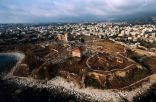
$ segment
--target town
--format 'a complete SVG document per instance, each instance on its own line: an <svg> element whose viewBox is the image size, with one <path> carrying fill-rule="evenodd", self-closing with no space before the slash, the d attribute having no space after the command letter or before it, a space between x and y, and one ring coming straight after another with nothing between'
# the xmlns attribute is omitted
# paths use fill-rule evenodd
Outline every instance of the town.
<svg viewBox="0 0 156 102"><path fill-rule="evenodd" d="M0 36L0 51L18 51L23 53L27 56L23 60L21 64L17 66L13 73L15 76L30 77L37 79L45 80L49 80L57 76L61 76L70 82L72 81L78 88L93 87L103 89L127 89L138 86L139 83L140 87L147 77L150 79L155 71L156 51L156 26L151 24L141 25L134 25L123 22L119 23L113 23L107 22L105 23L89 23L67 24L45 25L24 25L20 26L16 25L1 25Z"/></svg>
<svg viewBox="0 0 156 102"><path fill-rule="evenodd" d="M14 25L15 26L5 24L0 26L0 45L15 44L22 44L40 42L55 41L59 40L57 38L59 37L56 37L65 33L65 32L68 33L69 41L78 40L85 40L94 39L98 38L101 39L107 39L109 38L110 40L117 41L128 44L136 46L140 46L149 47L152 49L150 50L155 50L154 46L151 46L155 43L156 39L156 26L151 24L142 25L138 25L126 24L125 22L119 23L113 23L108 22L104 23L93 23L67 24L47 25L43 26L35 24L33 25Z"/></svg>

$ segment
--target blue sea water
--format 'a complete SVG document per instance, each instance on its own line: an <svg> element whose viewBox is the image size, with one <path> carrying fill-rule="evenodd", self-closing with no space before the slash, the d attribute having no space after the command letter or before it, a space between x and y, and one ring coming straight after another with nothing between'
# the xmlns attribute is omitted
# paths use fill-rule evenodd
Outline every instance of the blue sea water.
<svg viewBox="0 0 156 102"><path fill-rule="evenodd" d="M11 70L12 67L16 65L14 64L16 64L18 60L17 59L14 55L0 55L0 74L5 73L6 73Z"/></svg>

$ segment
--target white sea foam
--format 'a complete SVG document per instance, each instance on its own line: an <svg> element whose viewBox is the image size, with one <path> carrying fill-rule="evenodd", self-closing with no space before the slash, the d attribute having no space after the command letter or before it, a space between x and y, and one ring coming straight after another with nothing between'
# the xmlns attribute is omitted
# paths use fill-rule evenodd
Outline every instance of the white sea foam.
<svg viewBox="0 0 156 102"><path fill-rule="evenodd" d="M51 80L47 81L41 80L37 80L30 78L22 77L10 76L5 79L12 83L15 83L20 86L27 86L33 88L41 89L45 88L49 91L53 93L56 93L52 90L56 89L59 90L56 94L60 93L64 94L68 96L69 95L75 95L78 100L86 100L102 102L104 101L111 102L119 102L123 101L123 98L128 100L129 101L133 101L133 98L139 95L141 95L145 92L146 92L149 87L147 86L142 88L138 88L132 91L125 91L115 90L117 91L111 90L107 90L95 89L90 87L88 88L84 88L80 89L76 87L75 87L73 82L68 82L63 78L58 76Z"/></svg>
<svg viewBox="0 0 156 102"><path fill-rule="evenodd" d="M20 86L27 87L25 86L38 89L46 89L50 92L54 94L55 94L55 92L52 90L58 90L56 93L57 94L62 93L60 94L64 94L68 96L71 95L75 95L78 100L85 100L90 101L105 102L103 101L112 102L119 102L123 101L123 98L128 100L129 101L133 101L133 98L146 92L149 87L148 85L142 87L144 88L138 88L132 91L128 91L112 90L105 90L90 88L92 87L84 88L80 89L76 87L75 86L73 82L68 82L63 78L58 76L48 81L42 80L38 80L28 77L21 77L13 76L12 72L13 72L16 67L17 66L15 66L10 73L3 78L3 79L9 81L7 82L13 83ZM6 55L15 55L19 60L17 64L15 65L17 65L21 62L24 57L24 54L18 53L9 53Z"/></svg>
<svg viewBox="0 0 156 102"><path fill-rule="evenodd" d="M25 56L23 53L19 52L9 52L7 53L0 53L0 55L2 55L14 57L18 60L16 64L7 75L8 77L9 75L12 76L15 69L22 61Z"/></svg>

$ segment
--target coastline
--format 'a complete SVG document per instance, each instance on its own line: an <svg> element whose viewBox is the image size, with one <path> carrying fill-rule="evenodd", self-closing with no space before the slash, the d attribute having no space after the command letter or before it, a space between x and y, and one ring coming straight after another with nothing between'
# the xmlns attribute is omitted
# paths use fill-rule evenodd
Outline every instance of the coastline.
<svg viewBox="0 0 156 102"><path fill-rule="evenodd" d="M73 82L68 82L64 79L58 76L53 79L52 79L48 81L41 80L37 80L32 78L21 77L11 76L13 77L8 77L7 80L11 83L13 83L17 85L17 86L24 87L28 87L38 89L46 89L46 90L54 95L57 95L62 94L67 97L75 95L76 100L81 101L86 101L93 102L91 101L102 102L122 102L125 98L128 102L132 102L135 97L138 97L142 95L148 91L148 89L150 89L151 84L147 85L148 84L144 85L143 86L133 90L129 91L114 90L108 89L106 90L94 89L90 87L88 88L84 88L82 89L76 88Z"/></svg>
<svg viewBox="0 0 156 102"><path fill-rule="evenodd" d="M13 76L13 73L15 69L22 61L25 57L24 53L18 52L4 52L0 53L0 55L10 56L16 58L17 61L15 65L11 68L10 72L6 73L8 74L3 77L3 79L4 79L9 76Z"/></svg>
<svg viewBox="0 0 156 102"><path fill-rule="evenodd" d="M45 89L49 92L53 94L60 95L58 94L63 94L63 96L68 96L66 97L73 95L75 96L77 100L84 101L95 101L100 102L104 101L119 102L124 101L124 99L128 100L129 101L133 101L133 98L144 94L150 87L150 82L149 85L143 85L143 86L138 88L131 91L112 90L110 89L109 91L108 89L106 90L94 89L90 87L88 88L79 89L76 87L75 86L73 82L67 82L64 78L58 77L58 76L48 81L43 80L39 80L28 77L21 77L13 76L13 72L15 69L22 61L25 56L23 53L17 52L10 52L6 53L0 53L0 55L5 55L17 57L18 61L16 64L7 75L3 77L3 80L5 80L18 86L23 87L28 87L38 89Z"/></svg>

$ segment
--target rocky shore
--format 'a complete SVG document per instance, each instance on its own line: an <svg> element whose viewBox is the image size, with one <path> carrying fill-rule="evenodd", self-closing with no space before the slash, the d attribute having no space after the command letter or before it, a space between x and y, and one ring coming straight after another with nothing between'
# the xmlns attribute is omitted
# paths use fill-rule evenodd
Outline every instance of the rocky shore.
<svg viewBox="0 0 156 102"><path fill-rule="evenodd" d="M7 89L6 95L4 94L6 97L8 93L9 94L11 98L20 98L14 101L20 100L18 102L25 100L25 102L29 100L30 101L37 100L37 96L44 98L40 100L37 101L42 101L44 100L48 102L59 101L57 100L61 101L65 100L69 102L70 101L74 102L78 101L93 102L124 102L126 101L131 102L136 100L137 101L141 100L143 98L139 98L145 95L150 89L152 85L150 83L137 88L130 91L112 90L107 90L95 89L91 87L79 89L80 88L75 87L75 84L72 82L67 82L64 78L56 76L56 77L48 81L44 80L38 80L28 77L21 77L13 76L12 72L13 72L17 65L21 62L24 57L24 55L20 53L14 53L10 52L12 53L1 53L9 56L11 55L16 56L18 60L17 64L13 67L10 73L7 74L9 75L4 76L1 81L2 81L0 85L3 87L4 87L5 84L6 89L2 89L6 91ZM31 98L33 99L26 99L27 95L27 92L30 94L34 95L35 96ZM18 95L22 95L20 94L24 94L21 99ZM1 96L3 96L3 93L0 93ZM3 101L2 99L2 102L5 102L5 100ZM25 94L25 99L24 97ZM44 92L44 96L43 94Z"/></svg>
<svg viewBox="0 0 156 102"><path fill-rule="evenodd" d="M19 52L9 52L7 53L1 53L1 55L10 56L14 57L15 59L16 57L17 63L16 64L7 75L8 76L9 75L13 76L13 73L15 69L22 61L25 56L23 53Z"/></svg>
<svg viewBox="0 0 156 102"><path fill-rule="evenodd" d="M68 82L64 79L60 77L57 77L51 80L47 81L41 80L37 80L30 78L25 78L13 76L9 77L8 77L4 80L6 80L10 83L14 83L14 85L16 85L20 87L27 87L36 89L40 90L41 89L45 89L53 95L53 96L60 95L64 97L67 97L74 96L74 99L78 101L86 101L93 102L91 101L102 102L124 102L125 100L131 102L133 101L135 97L139 97L143 95L150 89L150 85L147 85L140 88L134 89L136 90L129 91L111 90L102 90L90 88L80 89L76 88L72 82Z"/></svg>
<svg viewBox="0 0 156 102"><path fill-rule="evenodd" d="M1 58L0 61L1 61L0 64L1 69L0 70L0 76L6 75L7 73L7 75L12 74L12 73L16 67L18 65L19 65L25 56L23 53L17 52L9 52L5 53L0 53Z"/></svg>
<svg viewBox="0 0 156 102"><path fill-rule="evenodd" d="M22 60L23 59L25 55L23 53L19 52L3 52L1 53L0 54L0 55L11 56L15 57L19 60Z"/></svg>

